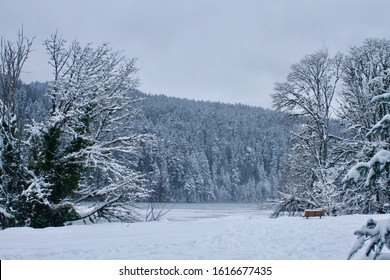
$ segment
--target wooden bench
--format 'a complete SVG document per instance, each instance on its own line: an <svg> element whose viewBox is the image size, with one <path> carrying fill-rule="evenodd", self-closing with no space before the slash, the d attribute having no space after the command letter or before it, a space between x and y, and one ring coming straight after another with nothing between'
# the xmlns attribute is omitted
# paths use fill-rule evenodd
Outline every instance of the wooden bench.
<svg viewBox="0 0 390 280"><path fill-rule="evenodd" d="M321 219L322 216L325 216L325 210L323 209L317 209L313 210L305 210L304 213L304 218L305 216L308 220L309 217L318 217L318 215Z"/></svg>

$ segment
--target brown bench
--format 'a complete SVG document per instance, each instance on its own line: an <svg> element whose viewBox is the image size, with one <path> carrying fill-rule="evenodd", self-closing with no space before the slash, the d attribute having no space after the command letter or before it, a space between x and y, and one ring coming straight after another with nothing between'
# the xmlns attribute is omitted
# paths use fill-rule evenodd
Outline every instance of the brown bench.
<svg viewBox="0 0 390 280"><path fill-rule="evenodd" d="M321 219L322 216L325 216L325 210L323 209L318 209L314 210L305 210L304 213L304 218L305 216L308 220L309 217L318 217L318 215Z"/></svg>

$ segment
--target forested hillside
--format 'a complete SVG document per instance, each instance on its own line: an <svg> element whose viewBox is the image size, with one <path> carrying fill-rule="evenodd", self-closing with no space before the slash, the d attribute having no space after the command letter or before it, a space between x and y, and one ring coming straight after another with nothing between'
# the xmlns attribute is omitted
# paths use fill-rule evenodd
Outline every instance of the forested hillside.
<svg viewBox="0 0 390 280"><path fill-rule="evenodd" d="M196 101L169 97L162 95L148 95L138 92L139 100L132 104L139 112L127 125L128 131L152 135L154 140L143 143L142 151L137 160L138 165L133 167L133 161L129 161L132 167L147 177L146 188L152 191L151 199L157 201L208 202L221 201L238 202L252 202L274 197L277 188L283 179L283 156L288 148L291 123L287 124L281 113L266 109L239 104L235 105L211 102ZM31 83L22 87L29 99L24 101L21 110L25 112L25 122L42 121L51 103L44 94L47 90L47 83Z"/></svg>
<svg viewBox="0 0 390 280"><path fill-rule="evenodd" d="M288 133L291 129L282 118L282 114L271 110L241 105L232 105L217 103L193 101L157 95L146 95L141 103L141 116L134 122L142 134L146 132L155 135L155 141L150 145L145 146L138 167L139 171L146 174L149 180L149 188L153 190L153 199L160 201L183 201L190 202L213 201L257 201L275 196L275 190L280 184L283 179L282 173L283 157L288 146Z"/></svg>

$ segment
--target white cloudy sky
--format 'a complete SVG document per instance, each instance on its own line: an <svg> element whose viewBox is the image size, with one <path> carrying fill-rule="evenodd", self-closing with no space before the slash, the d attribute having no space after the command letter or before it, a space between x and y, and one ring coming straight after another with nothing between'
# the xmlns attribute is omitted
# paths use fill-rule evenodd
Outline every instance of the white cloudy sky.
<svg viewBox="0 0 390 280"><path fill-rule="evenodd" d="M34 50L25 69L23 80L27 82L37 80L41 81L50 80L51 76L42 42L57 30L69 41L76 39L85 44L91 42L96 45L109 41L113 48L124 51L126 56L138 58L137 65L140 69L138 74L141 81L140 89L145 92L197 99L271 107L270 94L276 81L284 81L292 63L298 62L305 55L324 47L328 48L331 53L346 52L352 45L359 45L368 37L390 38L390 1L386 0L334 0L256 0L71 0L0 0L0 36L14 41L18 30L23 24L25 33L30 37L35 36Z"/></svg>

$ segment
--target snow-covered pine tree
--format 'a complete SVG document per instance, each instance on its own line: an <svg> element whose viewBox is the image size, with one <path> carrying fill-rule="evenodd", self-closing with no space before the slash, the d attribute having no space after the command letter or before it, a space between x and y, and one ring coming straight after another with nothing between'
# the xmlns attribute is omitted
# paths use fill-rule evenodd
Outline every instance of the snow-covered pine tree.
<svg viewBox="0 0 390 280"><path fill-rule="evenodd" d="M26 213L19 196L25 184L25 168L22 161L22 144L21 137L22 131L17 113L18 110L16 102L19 93L20 77L24 64L30 54L33 41L24 36L23 29L18 34L18 40L14 43L1 37L0 44L0 224L2 228L19 225L24 218Z"/></svg>
<svg viewBox="0 0 390 280"><path fill-rule="evenodd" d="M369 61L365 61L369 65L375 69L364 69L365 71L372 70L377 71L371 76L366 76L368 80L364 87L364 93L367 97L371 95L370 107L374 112L367 117L378 120L367 132L365 136L369 141L371 149L370 155L363 152L357 158L361 159L363 153L369 160L357 162L347 173L343 180L345 188L348 189L355 185L355 191L354 196L361 199L353 199L363 203L359 206L369 213L375 212L382 213L390 208L390 186L389 182L390 160L390 144L389 140L390 118L390 69L386 66L390 61L390 41L385 41L369 40L361 50L366 50L374 46L375 51L369 51ZM348 257L350 259L362 248L366 241L370 241L365 253L366 256L375 259L379 257L385 244L390 250L390 220L375 221L370 219L362 229L355 232L358 238L351 251ZM382 63L374 63L378 62L382 59ZM367 144L362 147L366 149ZM385 53L381 52L385 49Z"/></svg>
<svg viewBox="0 0 390 280"><path fill-rule="evenodd" d="M133 205L133 201L148 194L142 187L143 181L142 175L132 170L130 164L138 150L139 143L148 140L149 136L137 134L132 135L127 128L136 111L133 105L135 101L134 91L139 81L135 76L135 59L128 60L118 52L113 51L107 44L94 48L90 45L83 47L76 40L69 45L56 33L45 43L54 75L54 80L50 87L49 94L51 105L50 118L44 122L31 127L29 142L33 152L30 171L32 180L23 194L31 207L30 225L36 227L57 226L73 220L89 218L93 221L103 218L112 221L134 221L136 218ZM85 206L87 202L89 210L81 212L79 206Z"/></svg>
<svg viewBox="0 0 390 280"><path fill-rule="evenodd" d="M353 139L344 141L344 150L353 156L345 165L351 167L344 179L344 193L343 197L346 213L366 213L383 212L390 202L389 167L390 158L389 145L390 96L389 92L390 88L390 40L369 39L360 47L354 47L346 58L344 79L346 88L342 91L343 96L342 111L341 117L347 129L355 135Z"/></svg>
<svg viewBox="0 0 390 280"><path fill-rule="evenodd" d="M390 114L388 113L377 123L372 128L366 135L372 139L378 139L371 142L375 150L375 154L366 162L359 162L350 169L342 181L347 189L352 184L357 184L361 187L360 192L355 193L357 196L361 195L368 199L372 208L369 212L374 212L383 213L385 208L389 208L390 202L390 186L389 182L390 160L389 130L390 126ZM390 107L390 96L389 92L373 97L372 102L378 102L386 104Z"/></svg>

